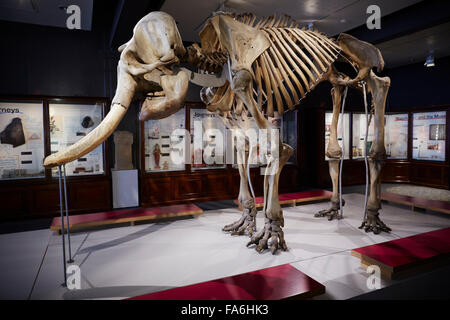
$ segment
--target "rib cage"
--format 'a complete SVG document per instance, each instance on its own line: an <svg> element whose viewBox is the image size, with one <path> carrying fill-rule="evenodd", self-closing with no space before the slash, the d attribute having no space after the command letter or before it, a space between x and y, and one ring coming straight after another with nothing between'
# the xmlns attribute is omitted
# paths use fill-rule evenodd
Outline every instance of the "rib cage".
<svg viewBox="0 0 450 320"><path fill-rule="evenodd" d="M293 109L322 79L323 75L337 58L341 50L334 40L315 30L299 29L299 24L289 16L285 15L274 16L258 19L255 15L247 13L239 15L231 14L236 20L258 29L262 30L270 41L270 47L259 56L252 65L254 80L253 86L254 97L258 104L262 105L267 116L274 117L274 106L280 115L285 111L284 106ZM241 104L235 96L232 106L235 111L241 109ZM220 43L216 42L217 49L222 49ZM224 89L218 92L226 92L228 88Z"/></svg>
<svg viewBox="0 0 450 320"><path fill-rule="evenodd" d="M305 96L310 91L321 81L323 75L337 58L340 51L339 47L325 36L317 32L293 27L279 27L274 26L261 29L270 40L271 46L257 58L252 67L256 78L255 85L256 93L262 94L267 101L266 106L266 111L269 116L273 116L275 105L279 114L284 113L284 106L287 105L289 109L293 109Z"/></svg>

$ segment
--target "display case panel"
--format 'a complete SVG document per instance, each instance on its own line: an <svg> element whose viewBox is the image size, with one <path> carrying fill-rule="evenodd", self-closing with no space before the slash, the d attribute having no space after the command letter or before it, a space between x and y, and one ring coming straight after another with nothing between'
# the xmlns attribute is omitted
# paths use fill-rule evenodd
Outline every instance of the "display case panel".
<svg viewBox="0 0 450 320"><path fill-rule="evenodd" d="M352 159L362 159L364 156L364 145L366 130L366 125L367 119L365 114L354 113L352 116ZM374 134L374 123L373 118L370 122L369 127L366 146L367 154L370 149L373 140Z"/></svg>
<svg viewBox="0 0 450 320"><path fill-rule="evenodd" d="M283 114L283 118L281 124L281 131L282 141L290 146L294 149L294 153L288 161L287 163L292 164L297 164L297 124L298 110L293 111L288 111Z"/></svg>
<svg viewBox="0 0 450 320"><path fill-rule="evenodd" d="M191 154L191 169L193 170L226 168L226 163L225 152L226 148L227 134L225 127L219 116L205 109L191 108L190 111L190 128L191 144L190 148ZM195 135L200 135L198 139L200 139L202 144L201 148L194 143Z"/></svg>
<svg viewBox="0 0 450 320"><path fill-rule="evenodd" d="M408 114L390 114L385 116L385 144L386 154L388 159L407 159L408 137ZM365 114L355 113L353 114L352 141L352 159L362 159L364 156L364 143L366 131L366 118ZM368 155L374 138L374 118L372 117L369 126L366 146Z"/></svg>
<svg viewBox="0 0 450 320"><path fill-rule="evenodd" d="M52 154L65 149L87 135L99 125L103 117L103 103L87 104L53 103L49 103L50 146L50 149ZM96 149L78 159L66 164L66 176L80 176L104 174L104 153L103 144L100 144ZM52 168L52 176L58 176L58 168Z"/></svg>
<svg viewBox="0 0 450 320"><path fill-rule="evenodd" d="M445 161L446 133L446 111L439 111L437 112L431 112L413 113L413 146L412 159L418 160Z"/></svg>
<svg viewBox="0 0 450 320"><path fill-rule="evenodd" d="M385 116L385 146L388 159L407 160L408 156L408 115L407 113L404 114L389 114Z"/></svg>
<svg viewBox="0 0 450 320"><path fill-rule="evenodd" d="M255 120L249 115L249 130L255 130L256 140L256 148L252 151L252 155L250 163L251 168L258 167L266 164L265 160L260 158L260 144L259 129L257 125ZM278 133L280 138L285 142L283 134L283 129L285 125L285 119L280 117L277 112L274 112L274 117L267 118L274 128L279 130ZM227 136L228 146L227 151L230 152L232 151L234 153L233 162L233 168L237 168L237 153L235 147L235 143L232 138L231 130L227 130ZM292 126L285 129L287 136L292 139L292 132L288 130L290 129L292 130ZM291 121L293 119L287 118ZM296 145L293 146L295 150ZM294 138L296 139L296 135ZM296 127L296 121L295 124Z"/></svg>
<svg viewBox="0 0 450 320"><path fill-rule="evenodd" d="M43 165L43 160L45 156L45 150L43 112L43 102L36 102L0 101L0 180L31 178L42 178L46 175Z"/></svg>
<svg viewBox="0 0 450 320"><path fill-rule="evenodd" d="M349 143L350 137L350 113L344 113L344 117L342 122L342 114L339 115L338 126L338 142L341 148L344 146L344 159L349 159L350 151ZM327 149L330 137L330 129L332 121L332 112L325 112L325 154ZM344 145L343 142L342 132L342 128L344 128ZM330 159L325 155L325 161Z"/></svg>
<svg viewBox="0 0 450 320"><path fill-rule="evenodd" d="M166 118L159 120L152 120L146 121L144 125L145 135L145 168L146 172L177 171L185 170L185 159L180 158L180 157L171 156L171 152L182 156L183 152L182 148L185 148L186 140L186 134L180 134L186 129L185 112L185 108L183 108L174 114ZM176 129L182 129L181 131Z"/></svg>

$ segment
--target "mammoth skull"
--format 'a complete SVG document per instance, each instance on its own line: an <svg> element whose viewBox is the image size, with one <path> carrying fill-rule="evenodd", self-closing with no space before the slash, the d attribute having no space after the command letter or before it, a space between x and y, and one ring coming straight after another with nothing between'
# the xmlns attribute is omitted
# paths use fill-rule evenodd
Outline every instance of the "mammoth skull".
<svg viewBox="0 0 450 320"><path fill-rule="evenodd" d="M47 157L44 161L45 167L52 167L64 164L79 158L93 150L111 135L125 114L135 95L140 93L147 97L143 103L139 118L143 121L151 119L159 119L164 118L178 111L183 104L188 88L188 74L183 70L175 67L185 57L186 53L174 19L168 14L161 12L151 12L139 21L135 27L132 39L119 48L120 56L117 73L118 80L116 92L111 104L111 109L102 122L86 136L66 149Z"/></svg>

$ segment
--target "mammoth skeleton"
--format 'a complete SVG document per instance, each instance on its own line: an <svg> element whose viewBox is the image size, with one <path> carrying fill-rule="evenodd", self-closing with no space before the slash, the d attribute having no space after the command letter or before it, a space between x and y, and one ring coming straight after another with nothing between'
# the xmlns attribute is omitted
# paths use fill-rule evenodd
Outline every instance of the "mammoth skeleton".
<svg viewBox="0 0 450 320"><path fill-rule="evenodd" d="M329 158L329 167L333 188L330 209L320 212L315 216L327 216L330 220L339 216L340 205L338 188L339 162L342 152L337 140L337 128L343 92L348 86L371 94L374 119L375 136L369 154L370 176L370 195L363 224L365 230L377 233L390 230L380 219L379 179L386 153L384 145L384 115L386 99L391 79L378 77L372 69L376 67L380 72L384 66L384 61L378 49L347 34L341 34L336 41L315 30L300 29L297 23L288 16L269 17L260 19L251 14L238 15L220 12L213 15L206 23L200 33L201 45L195 44L184 47L175 22L171 16L162 12L151 12L139 21L135 27L132 39L120 47L117 90L111 104L111 109L101 124L75 144L46 158L43 164L47 167L59 166L79 158L91 151L108 138L118 126L134 97L145 97L139 117L141 121L166 118L182 108L190 80L195 81L197 74L179 66L183 62L206 72L197 83L204 84L200 94L209 111L215 112L229 129L246 129L253 120L259 129L272 129L269 118L274 116L275 110L281 115L288 109L294 109L319 82L328 81L332 84L333 115L329 142L326 153ZM265 226L256 233L256 210L254 198L249 189L249 158L252 152L249 141L237 148L240 189L238 199L244 209L239 220L222 228L233 234L248 234L251 238L249 245L254 244L258 253L269 248L274 254L278 249L287 250L283 232L284 222L282 210L278 200L278 184L281 170L293 153L293 148L279 140L277 146L279 159L268 158L266 170L276 169L264 177L264 202ZM344 60L357 70L357 76L353 79L336 69L335 62Z"/></svg>

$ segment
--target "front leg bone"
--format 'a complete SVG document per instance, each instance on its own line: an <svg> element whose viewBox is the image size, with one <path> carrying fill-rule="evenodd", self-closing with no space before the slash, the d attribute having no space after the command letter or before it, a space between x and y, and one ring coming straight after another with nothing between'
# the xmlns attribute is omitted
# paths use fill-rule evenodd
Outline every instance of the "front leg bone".
<svg viewBox="0 0 450 320"><path fill-rule="evenodd" d="M273 255L280 249L286 251L288 250L284 237L284 233L282 229L284 226L284 219L282 210L279 201L279 192L278 194L279 179L282 169L287 161L293 155L293 148L286 144L283 144L278 162L278 167L275 174L273 174L273 166L277 163L272 159L268 162L265 177L265 200L264 207L266 219L264 228L253 237L247 245L248 246L255 244L256 246L256 251L260 253L269 248Z"/></svg>
<svg viewBox="0 0 450 320"><path fill-rule="evenodd" d="M266 217L264 228L254 235L248 243L247 246L256 245L256 252L262 253L266 249L270 249L273 255L278 249L282 249L284 251L288 250L284 237L284 233L282 229L284 225L283 219L273 220ZM279 213L282 215L282 212Z"/></svg>

